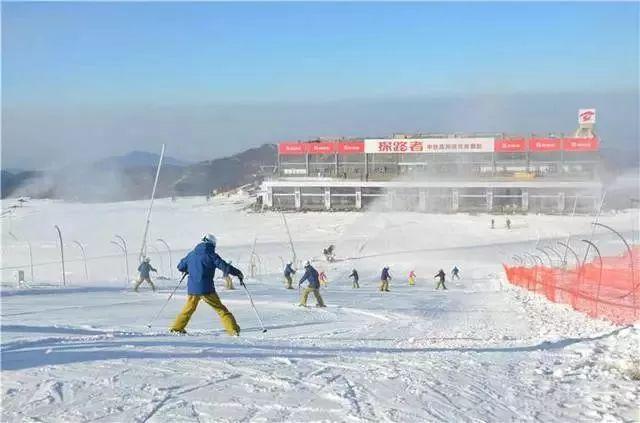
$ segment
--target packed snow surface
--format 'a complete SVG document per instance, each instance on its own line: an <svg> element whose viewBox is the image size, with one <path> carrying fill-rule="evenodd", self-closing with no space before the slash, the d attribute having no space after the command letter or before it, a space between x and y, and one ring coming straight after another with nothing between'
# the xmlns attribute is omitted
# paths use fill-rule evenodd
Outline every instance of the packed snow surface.
<svg viewBox="0 0 640 423"><path fill-rule="evenodd" d="M550 245L572 233L574 247L581 248L579 239L591 236L593 216L514 216L511 231L504 228L504 217L496 217L496 229L490 229L491 215L433 215L414 213L286 213L298 261L311 259L317 268L328 273L329 286L320 290L328 307L320 310L311 295L308 308L298 307L299 291L284 289L282 268L292 255L281 214L244 212L245 197L158 200L152 215L150 253L160 291L154 294L144 284L140 293L131 292L120 248L111 243L117 233L128 241L130 279L134 279L147 203L77 204L34 200L3 217L2 252L2 421L100 422L214 422L351 421L428 422L583 421L638 422L640 326L620 327L588 317L507 284L500 265L519 252L532 251L536 241ZM183 336L171 335L166 330L185 302L186 291L183 284L151 327L147 327L177 284L177 270L171 279L167 249L155 239L162 238L172 247L172 267L198 240L205 231L218 236L218 252L249 274L249 258L255 241L255 276L245 281L268 331L263 334L244 290L225 290L222 281L216 281L218 293L243 328L239 338L224 334L218 316L202 302ZM633 235L639 210L603 215L600 221ZM448 274L455 264L461 269L462 280L448 281L448 291L436 291L433 275L441 268ZM61 287L59 253L53 224L60 226L65 244L67 287ZM392 270L391 293L378 292L380 270L386 265ZM614 236L594 234L604 252L621 253ZM337 262L326 263L320 252L335 243ZM36 267L31 281L26 240L31 242ZM360 289L354 289L347 277L354 267L360 272ZM16 287L15 270L24 270L28 286ZM89 259L87 277L76 240L84 246ZM415 287L408 286L407 275L413 269L419 276Z"/></svg>

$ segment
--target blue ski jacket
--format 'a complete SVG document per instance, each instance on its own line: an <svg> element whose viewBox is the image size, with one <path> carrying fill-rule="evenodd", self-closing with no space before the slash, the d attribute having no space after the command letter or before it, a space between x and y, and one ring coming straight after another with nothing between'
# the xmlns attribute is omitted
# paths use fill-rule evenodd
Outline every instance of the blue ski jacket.
<svg viewBox="0 0 640 423"><path fill-rule="evenodd" d="M385 268L383 268L381 275L381 280L386 281L390 279L391 279L391 277L389 273L389 269Z"/></svg>
<svg viewBox="0 0 640 423"><path fill-rule="evenodd" d="M150 272L152 271L156 272L157 270L150 265L151 264L147 262L143 262L139 265L138 270L142 278L146 278L150 277Z"/></svg>
<svg viewBox="0 0 640 423"><path fill-rule="evenodd" d="M306 281L308 282L308 287L314 289L320 289L319 276L317 270L311 266L307 266L304 274L300 280L298 285L300 285Z"/></svg>
<svg viewBox="0 0 640 423"><path fill-rule="evenodd" d="M180 272L189 273L187 285L189 295L202 295L215 293L214 278L216 268L221 270L225 275L230 274L242 279L243 275L241 271L223 260L215 251L215 245L205 242L199 244L180 261L177 267Z"/></svg>
<svg viewBox="0 0 640 423"><path fill-rule="evenodd" d="M284 275L288 277L289 276L296 273L296 272L292 267L290 264L287 264L284 271Z"/></svg>

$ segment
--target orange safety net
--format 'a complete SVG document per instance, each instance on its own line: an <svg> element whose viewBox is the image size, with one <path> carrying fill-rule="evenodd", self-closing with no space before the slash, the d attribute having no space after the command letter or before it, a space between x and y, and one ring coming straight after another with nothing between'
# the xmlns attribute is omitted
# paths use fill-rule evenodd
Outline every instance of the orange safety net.
<svg viewBox="0 0 640 423"><path fill-rule="evenodd" d="M630 256L628 251L623 256L611 257L602 257L602 267L598 258L583 265L572 268L551 268L543 266L528 267L503 265L509 282L513 284L541 294L553 302L569 304L574 309L585 313L593 317L601 317L618 324L630 324L640 319L640 246L634 246Z"/></svg>

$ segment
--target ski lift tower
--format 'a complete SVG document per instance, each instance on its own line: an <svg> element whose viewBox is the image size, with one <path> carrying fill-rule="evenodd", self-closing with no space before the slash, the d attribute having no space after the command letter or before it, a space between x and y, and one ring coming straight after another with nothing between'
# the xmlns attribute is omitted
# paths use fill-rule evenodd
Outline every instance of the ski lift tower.
<svg viewBox="0 0 640 423"><path fill-rule="evenodd" d="M589 109L579 109L578 114L578 120L579 126L574 135L575 138L596 138L596 133L595 135L594 129L596 121L596 109L591 108Z"/></svg>

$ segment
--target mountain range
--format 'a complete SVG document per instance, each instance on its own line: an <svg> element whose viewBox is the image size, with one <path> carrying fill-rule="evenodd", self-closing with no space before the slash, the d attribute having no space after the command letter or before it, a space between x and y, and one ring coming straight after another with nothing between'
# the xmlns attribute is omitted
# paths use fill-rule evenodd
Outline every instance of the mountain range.
<svg viewBox="0 0 640 423"><path fill-rule="evenodd" d="M133 200L149 198L159 156L153 153L135 151L125 155L111 157L86 165L67 166L57 170L38 171L2 170L1 179L1 198L22 196L92 202ZM276 161L276 145L265 144L259 147L250 149L233 156L195 163L191 163L165 156L158 183L157 197L196 195L204 195L214 190L229 189L260 181L263 166L273 166Z"/></svg>

